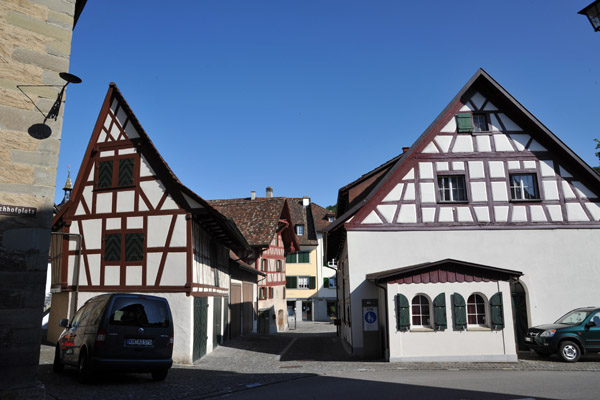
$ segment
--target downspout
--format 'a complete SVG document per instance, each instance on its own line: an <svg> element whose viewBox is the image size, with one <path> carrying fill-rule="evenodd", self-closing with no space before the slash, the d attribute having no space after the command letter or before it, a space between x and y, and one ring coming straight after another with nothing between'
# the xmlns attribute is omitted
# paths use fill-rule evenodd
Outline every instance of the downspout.
<svg viewBox="0 0 600 400"><path fill-rule="evenodd" d="M384 290L384 296L385 300L384 304L385 308L385 336L384 334L385 340L385 346L386 354L384 354L386 361L389 361L389 326L389 322L388 317L389 319L388 310L388 298L387 283L385 286L381 286L377 283L375 281L375 285L380 288Z"/></svg>
<svg viewBox="0 0 600 400"><path fill-rule="evenodd" d="M74 315L76 310L78 298L78 289L79 283L80 267L81 245L82 235L78 233L51 232L51 235L55 235L66 236L70 239L71 238L75 238L76 243L75 256L76 254L75 261L73 271L73 280L72 285L73 294L71 297L71 301L69 313L69 321L72 321ZM67 253L67 269L68 267L68 251Z"/></svg>

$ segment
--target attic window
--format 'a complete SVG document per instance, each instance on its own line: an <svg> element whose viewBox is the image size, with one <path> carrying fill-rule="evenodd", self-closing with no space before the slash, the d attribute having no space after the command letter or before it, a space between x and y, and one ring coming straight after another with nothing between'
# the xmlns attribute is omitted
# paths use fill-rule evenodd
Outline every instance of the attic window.
<svg viewBox="0 0 600 400"><path fill-rule="evenodd" d="M472 119L473 117L473 132L486 132L489 130L487 122L487 118L485 114L473 114Z"/></svg>
<svg viewBox="0 0 600 400"><path fill-rule="evenodd" d="M98 164L98 173L96 187L100 189L104 188L123 187L134 185L134 167L135 163L134 158L124 158L118 160L118 164L113 160L100 161ZM117 167L115 172L115 166Z"/></svg>
<svg viewBox="0 0 600 400"><path fill-rule="evenodd" d="M472 115L469 113L458 113L456 116L457 128L459 133L473 132L473 124Z"/></svg>
<svg viewBox="0 0 600 400"><path fill-rule="evenodd" d="M304 234L304 225L300 225L300 224L295 226L296 235L299 236L303 236Z"/></svg>

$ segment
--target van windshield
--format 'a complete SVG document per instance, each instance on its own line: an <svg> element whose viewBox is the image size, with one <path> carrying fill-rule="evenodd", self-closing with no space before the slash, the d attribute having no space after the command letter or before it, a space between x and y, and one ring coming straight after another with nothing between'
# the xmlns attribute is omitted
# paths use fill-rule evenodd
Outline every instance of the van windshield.
<svg viewBox="0 0 600 400"><path fill-rule="evenodd" d="M589 315L592 311L582 310L573 310L562 317L555 322L557 324L574 325L578 325L584 321Z"/></svg>
<svg viewBox="0 0 600 400"><path fill-rule="evenodd" d="M150 327L169 327L169 314L165 301L143 298L117 298L113 305L110 317L110 324L114 325L125 326Z"/></svg>

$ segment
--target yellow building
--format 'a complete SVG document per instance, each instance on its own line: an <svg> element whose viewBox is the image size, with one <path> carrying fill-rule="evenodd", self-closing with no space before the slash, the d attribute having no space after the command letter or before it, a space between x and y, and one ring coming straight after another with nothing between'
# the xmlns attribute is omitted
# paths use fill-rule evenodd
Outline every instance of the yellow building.
<svg viewBox="0 0 600 400"><path fill-rule="evenodd" d="M308 197L302 198L287 198L294 223L294 230L300 246L300 250L286 257L286 299L290 324L294 318L298 321L329 321L330 317L334 317L336 308L335 271L323 265L323 230L333 219L333 213L311 202Z"/></svg>

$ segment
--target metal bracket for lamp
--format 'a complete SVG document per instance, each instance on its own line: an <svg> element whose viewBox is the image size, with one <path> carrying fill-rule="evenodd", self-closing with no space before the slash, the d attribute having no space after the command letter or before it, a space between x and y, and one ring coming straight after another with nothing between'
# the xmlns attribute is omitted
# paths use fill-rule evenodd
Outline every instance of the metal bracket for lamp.
<svg viewBox="0 0 600 400"><path fill-rule="evenodd" d="M54 103L48 113L46 114L38 107L34 101L22 88L27 87L61 87L61 85L17 85L17 87L31 102L37 110L41 113L44 118L43 122L40 124L34 124L29 129L29 134L37 138L44 138L49 137L52 131L50 127L46 125L46 121L49 119L57 120L64 95L65 89L69 83L77 84L82 82L82 79L72 74L65 72L60 72L59 75L66 83L62 87Z"/></svg>

